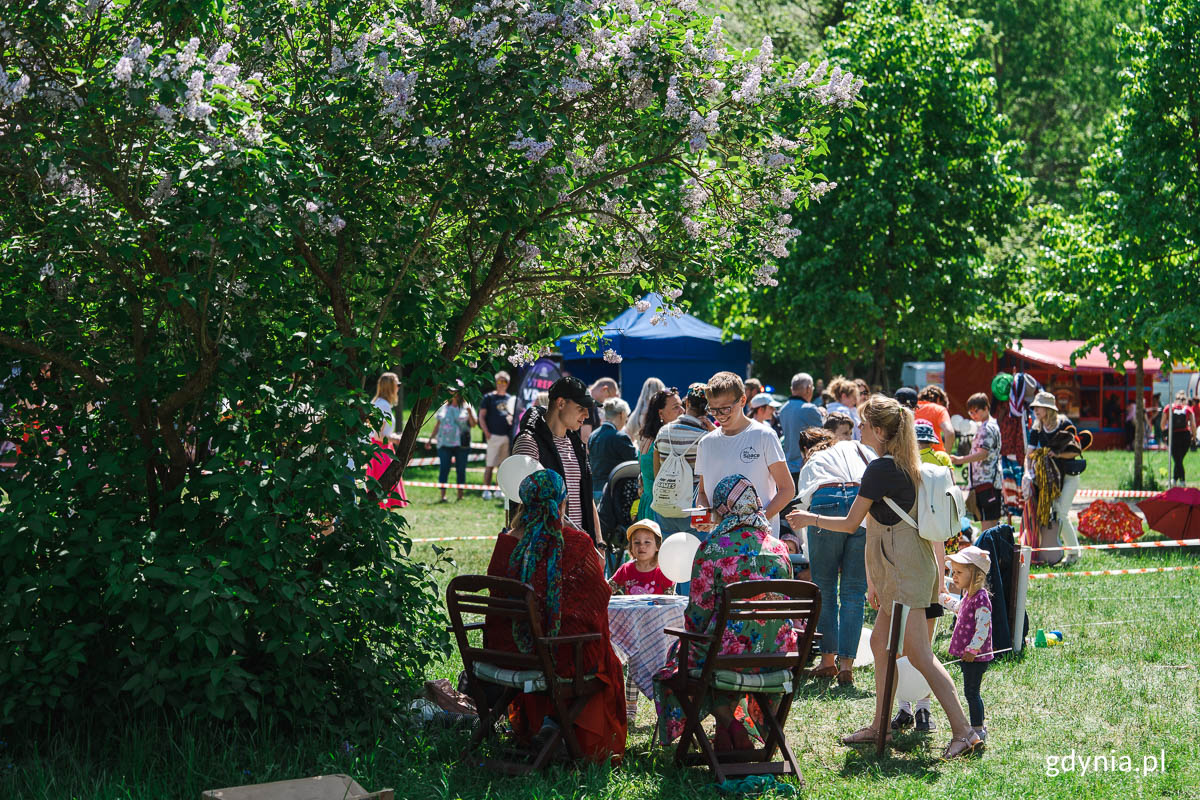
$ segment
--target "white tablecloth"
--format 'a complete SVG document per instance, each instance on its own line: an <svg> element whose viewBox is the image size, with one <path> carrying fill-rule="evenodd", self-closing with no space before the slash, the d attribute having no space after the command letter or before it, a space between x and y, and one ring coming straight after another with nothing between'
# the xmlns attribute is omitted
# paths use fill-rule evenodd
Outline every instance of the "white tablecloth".
<svg viewBox="0 0 1200 800"><path fill-rule="evenodd" d="M652 697L653 676L665 666L669 647L676 638L663 633L664 627L684 627L684 612L688 602L688 596L670 595L621 595L610 598L608 610L611 641L618 656L628 664L629 674L645 697Z"/></svg>

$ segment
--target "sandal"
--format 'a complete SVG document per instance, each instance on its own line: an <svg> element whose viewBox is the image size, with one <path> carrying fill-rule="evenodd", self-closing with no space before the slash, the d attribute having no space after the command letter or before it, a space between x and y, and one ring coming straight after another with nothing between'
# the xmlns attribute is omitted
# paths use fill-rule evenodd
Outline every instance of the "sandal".
<svg viewBox="0 0 1200 800"><path fill-rule="evenodd" d="M971 731L967 736L955 738L950 741L943 750L941 756L941 760L948 761L957 758L963 757L971 753L980 745L981 741L977 733ZM957 746L961 746L957 750L953 749Z"/></svg>
<svg viewBox="0 0 1200 800"><path fill-rule="evenodd" d="M870 726L865 726L849 734L841 737L840 742L845 745L870 744L875 743L878 731ZM891 741L892 737L890 733L885 736L885 741Z"/></svg>
<svg viewBox="0 0 1200 800"><path fill-rule="evenodd" d="M828 665L809 670L808 674L810 678L832 678L838 675L839 670L836 665Z"/></svg>
<svg viewBox="0 0 1200 800"><path fill-rule="evenodd" d="M852 671L847 669L843 669L837 673L837 682L839 686L853 686L854 682Z"/></svg>

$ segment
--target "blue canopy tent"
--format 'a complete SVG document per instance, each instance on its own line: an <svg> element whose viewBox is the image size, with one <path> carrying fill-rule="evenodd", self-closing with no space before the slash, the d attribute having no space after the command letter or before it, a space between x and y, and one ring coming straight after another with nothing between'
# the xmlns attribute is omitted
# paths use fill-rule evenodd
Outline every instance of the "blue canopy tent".
<svg viewBox="0 0 1200 800"><path fill-rule="evenodd" d="M686 314L677 319L666 316L656 325L650 324L658 308L667 306L660 295L651 292L642 299L650 303L650 310L639 313L633 306L604 326L598 350L587 348L582 333L558 338L557 343L562 354L564 370L589 383L606 376L616 379L626 400L635 402L645 380L653 376L685 393L687 385L699 381L706 381L717 372L726 370L747 378L750 368L750 343L738 337L723 342L722 330ZM609 347L623 358L619 364L606 363L601 356Z"/></svg>

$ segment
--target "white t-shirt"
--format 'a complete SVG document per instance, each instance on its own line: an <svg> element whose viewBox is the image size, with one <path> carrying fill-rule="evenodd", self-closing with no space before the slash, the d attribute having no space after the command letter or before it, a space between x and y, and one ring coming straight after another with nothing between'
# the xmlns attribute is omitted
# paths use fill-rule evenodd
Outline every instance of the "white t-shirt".
<svg viewBox="0 0 1200 800"><path fill-rule="evenodd" d="M842 441L813 455L806 460L797 480L799 497L803 508L808 509L813 496L820 486L831 483L860 483L867 465L877 457L875 451L859 442Z"/></svg>
<svg viewBox="0 0 1200 800"><path fill-rule="evenodd" d="M699 442L696 463L696 474L703 477L705 491L711 503L713 493L720 481L731 475L743 474L754 486L765 508L775 498L778 488L769 471L769 466L786 461L779 439L769 427L752 423L736 435L727 435L719 428L706 434ZM770 520L774 536L779 536L780 520L778 514Z"/></svg>

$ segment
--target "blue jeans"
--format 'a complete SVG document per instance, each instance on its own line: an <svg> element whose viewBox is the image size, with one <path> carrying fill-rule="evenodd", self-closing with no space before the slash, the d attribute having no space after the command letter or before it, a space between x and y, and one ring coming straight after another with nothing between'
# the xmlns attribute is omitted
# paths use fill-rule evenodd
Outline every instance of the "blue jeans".
<svg viewBox="0 0 1200 800"><path fill-rule="evenodd" d="M466 484L466 467L469 448L465 447L439 447L437 451L440 460L438 483L446 483L449 475L452 458L456 471L456 483L461 484Z"/></svg>
<svg viewBox="0 0 1200 800"><path fill-rule="evenodd" d="M691 528L691 516L675 517L665 517L654 511L654 519L659 524L664 540L674 534L688 532L695 533ZM682 595L688 595L690 588L690 581L676 584L676 593Z"/></svg>
<svg viewBox="0 0 1200 800"><path fill-rule="evenodd" d="M866 531L862 528L851 534L810 527L807 531L812 580L820 589L822 602L817 631L822 635L820 646L822 654L837 653L840 658L852 659L856 656L862 629L865 594L867 586L865 560ZM846 516L858 493L858 487L830 488L818 489L812 498L810 509L812 513L827 516Z"/></svg>

